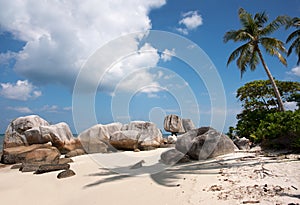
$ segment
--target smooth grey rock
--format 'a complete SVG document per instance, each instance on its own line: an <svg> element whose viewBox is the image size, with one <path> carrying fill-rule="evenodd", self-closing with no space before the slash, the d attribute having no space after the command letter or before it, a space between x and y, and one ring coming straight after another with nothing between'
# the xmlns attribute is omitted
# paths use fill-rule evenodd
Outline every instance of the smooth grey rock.
<svg viewBox="0 0 300 205"><path fill-rule="evenodd" d="M82 132L78 137L82 145L82 146L86 153L107 153L110 148L109 140L111 135L116 131L120 131L122 127L122 123L113 123L106 125L98 124Z"/></svg>
<svg viewBox="0 0 300 205"><path fill-rule="evenodd" d="M190 119L182 119L182 126L184 131L187 132L196 128L192 120Z"/></svg>
<svg viewBox="0 0 300 205"><path fill-rule="evenodd" d="M237 148L229 137L219 132L212 128L208 127L202 127L197 129L191 130L186 133L182 135L178 136L176 144L176 149L183 153L188 155L191 159L198 160L203 160L208 158L212 158L217 156L226 154L234 152Z"/></svg>
<svg viewBox="0 0 300 205"><path fill-rule="evenodd" d="M188 162L190 161L188 156L179 151L175 149L172 149L162 153L161 156L160 162L161 162L167 165L172 165L177 163L181 163Z"/></svg>

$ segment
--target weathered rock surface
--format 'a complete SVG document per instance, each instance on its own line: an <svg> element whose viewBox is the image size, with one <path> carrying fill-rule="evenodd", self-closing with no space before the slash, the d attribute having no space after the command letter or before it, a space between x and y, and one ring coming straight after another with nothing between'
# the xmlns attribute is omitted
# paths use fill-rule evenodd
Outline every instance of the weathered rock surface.
<svg viewBox="0 0 300 205"><path fill-rule="evenodd" d="M139 132L140 134L140 136L138 140L138 148L141 150L147 150L160 147L160 145L163 141L162 133L161 132L154 123L150 122L140 121L133 121L129 123L129 124L122 127L122 131L126 129L129 130L134 130Z"/></svg>
<svg viewBox="0 0 300 205"><path fill-rule="evenodd" d="M77 148L78 148L78 143L74 137L69 127L66 123L62 122L57 124L48 126L40 126L40 130L42 138L45 139L49 139L53 146L57 147L62 154L66 153Z"/></svg>
<svg viewBox="0 0 300 205"><path fill-rule="evenodd" d="M184 132L187 132L196 128L192 120L190 119L182 119L182 125Z"/></svg>
<svg viewBox="0 0 300 205"><path fill-rule="evenodd" d="M179 151L175 149L173 149L166 151L161 154L161 158L160 162L161 162L167 165L172 165L177 163L181 163L188 162L190 161L188 156Z"/></svg>
<svg viewBox="0 0 300 205"><path fill-rule="evenodd" d="M40 165L38 169L33 173L36 174L41 174L54 171L64 170L68 170L70 167L70 165L68 164L42 164L44 165Z"/></svg>
<svg viewBox="0 0 300 205"><path fill-rule="evenodd" d="M178 136L176 144L176 149L183 153L186 153L191 159L198 160L203 160L208 158L212 158L217 156L234 152L237 148L229 137L219 132L212 128L208 127L202 127L197 129L191 130L186 133L182 135Z"/></svg>
<svg viewBox="0 0 300 205"><path fill-rule="evenodd" d="M250 140L244 137L242 138L237 138L233 140L234 144L241 150L250 150L251 143Z"/></svg>
<svg viewBox="0 0 300 205"><path fill-rule="evenodd" d="M7 148L3 150L2 161L3 163L8 164L23 163L21 162L30 163L34 163L38 164L43 163L58 163L59 157L60 157L60 153L57 148L51 146L51 145L47 144L39 145L40 144L36 144L34 145L26 146L22 146Z"/></svg>
<svg viewBox="0 0 300 205"><path fill-rule="evenodd" d="M182 122L180 117L176 115L169 115L165 117L164 122L164 127L165 131L175 133L182 132L183 128L182 130Z"/></svg>
<svg viewBox="0 0 300 205"><path fill-rule="evenodd" d="M122 150L133 150L138 149L138 141L140 137L140 133L138 131L134 130L126 130L122 131L118 131L112 134L110 138L110 143L114 148Z"/></svg>
<svg viewBox="0 0 300 205"><path fill-rule="evenodd" d="M167 143L170 144L175 144L177 140L177 136L173 135L169 135L167 138Z"/></svg>
<svg viewBox="0 0 300 205"><path fill-rule="evenodd" d="M69 169L67 170L65 170L61 172L57 175L57 178L60 179L70 177L76 175L76 174L73 170Z"/></svg>
<svg viewBox="0 0 300 205"><path fill-rule="evenodd" d="M86 152L82 149L77 149L73 150L69 152L64 156L67 158L69 158L77 156L86 154Z"/></svg>
<svg viewBox="0 0 300 205"><path fill-rule="evenodd" d="M6 131L4 140L3 149L8 148L22 146L27 146L35 144L44 144L50 142L54 146L58 148L61 153L65 153L71 150L81 147L80 142L75 138L74 138L68 125L64 122L53 125L49 125L49 123L43 119L36 115L29 115L31 116L20 117L12 121L8 127Z"/></svg>
<svg viewBox="0 0 300 205"><path fill-rule="evenodd" d="M38 171L38 169L40 165L38 164L33 164L23 163L19 170L19 171L24 172L35 172L37 169Z"/></svg>
<svg viewBox="0 0 300 205"><path fill-rule="evenodd" d="M105 125L99 124L98 124L88 129L81 133L78 137L84 149L87 153L107 153L110 147L109 142L110 137L114 132L119 131L121 130L122 124L120 123L113 123Z"/></svg>
<svg viewBox="0 0 300 205"><path fill-rule="evenodd" d="M58 163L61 164L65 164L75 162L70 158L60 158Z"/></svg>
<svg viewBox="0 0 300 205"><path fill-rule="evenodd" d="M8 148L29 145L30 141L28 142L27 138L25 136L24 132L35 127L44 126L48 126L49 124L47 121L36 115L29 115L31 116L20 117L12 121L7 128L5 134L3 146L3 149ZM39 130L34 130L36 131L31 134L35 136L37 131ZM32 140L34 141L37 139L32 139L32 137L28 140ZM44 141L41 142L44 143Z"/></svg>

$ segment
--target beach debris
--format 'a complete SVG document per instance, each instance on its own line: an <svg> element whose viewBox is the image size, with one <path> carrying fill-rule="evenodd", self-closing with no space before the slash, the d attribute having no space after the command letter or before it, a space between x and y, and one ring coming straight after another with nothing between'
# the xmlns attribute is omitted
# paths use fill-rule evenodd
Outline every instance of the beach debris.
<svg viewBox="0 0 300 205"><path fill-rule="evenodd" d="M260 178L262 179L266 176L272 176L274 175L268 172L272 172L271 171L265 168L264 169L264 164L265 163L261 162L261 168L259 169L254 170L254 172L259 174Z"/></svg>
<svg viewBox="0 0 300 205"><path fill-rule="evenodd" d="M250 201L252 200L246 200L248 201L243 201L242 204L251 204L260 203L260 201L258 200L254 200Z"/></svg>
<svg viewBox="0 0 300 205"><path fill-rule="evenodd" d="M138 169L142 167L143 165L142 164L146 162L143 160L142 160L137 163L131 166L130 169Z"/></svg>
<svg viewBox="0 0 300 205"><path fill-rule="evenodd" d="M294 186L292 184L291 186L293 189L297 190L299 189Z"/></svg>
<svg viewBox="0 0 300 205"><path fill-rule="evenodd" d="M70 177L76 175L76 174L73 170L69 169L67 170L65 170L61 172L57 175L57 178L60 179Z"/></svg>
<svg viewBox="0 0 300 205"><path fill-rule="evenodd" d="M219 191L223 190L221 185L213 185L207 190L210 191L214 191L212 192Z"/></svg>

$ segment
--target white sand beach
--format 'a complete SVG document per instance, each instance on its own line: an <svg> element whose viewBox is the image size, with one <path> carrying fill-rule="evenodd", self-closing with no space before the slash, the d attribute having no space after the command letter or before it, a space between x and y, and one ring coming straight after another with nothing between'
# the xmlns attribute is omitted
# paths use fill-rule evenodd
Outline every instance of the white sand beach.
<svg viewBox="0 0 300 205"><path fill-rule="evenodd" d="M70 178L60 179L55 178L60 171L36 175L29 173L22 173L17 170L12 170L9 165L0 169L0 180L1 204L13 204L17 205L38 204L48 205L83 204L152 204L163 205L168 204L173 205L182 204L279 204L300 203L300 164L299 155L284 155L280 157L264 157L255 153L235 153L208 160L177 165L169 168L159 173L151 173L135 176L114 173L95 162L95 156L86 155L74 157L70 168L75 171L76 175ZM160 153L167 149L159 149L148 152L124 152L129 156L137 157L137 161L141 158L145 158L145 168L152 163L147 156ZM109 159L114 154L102 154ZM124 164L129 163L124 160Z"/></svg>

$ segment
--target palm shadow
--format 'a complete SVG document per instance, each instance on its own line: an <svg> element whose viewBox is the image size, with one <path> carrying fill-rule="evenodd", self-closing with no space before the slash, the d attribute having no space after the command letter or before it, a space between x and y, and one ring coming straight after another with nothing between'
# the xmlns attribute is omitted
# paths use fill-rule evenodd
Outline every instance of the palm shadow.
<svg viewBox="0 0 300 205"><path fill-rule="evenodd" d="M143 166L137 169L131 169L131 166L118 167L113 169L108 169L100 168L101 172L90 174L88 176L102 177L101 179L89 184L84 186L84 188L88 188L110 182L118 181L132 177L145 176L149 176L155 182L160 185L168 187L173 187L178 186L178 180L182 178L185 175L197 174L206 175L215 175L220 174L222 168L249 166L255 166L261 163L259 160L258 156L243 156L239 157L225 159L221 157L219 158L205 160L199 161L194 161L186 163L172 165L167 165L160 162L149 166ZM275 160L269 160L264 162L264 164L275 163L281 163ZM235 163L232 162L235 161Z"/></svg>

